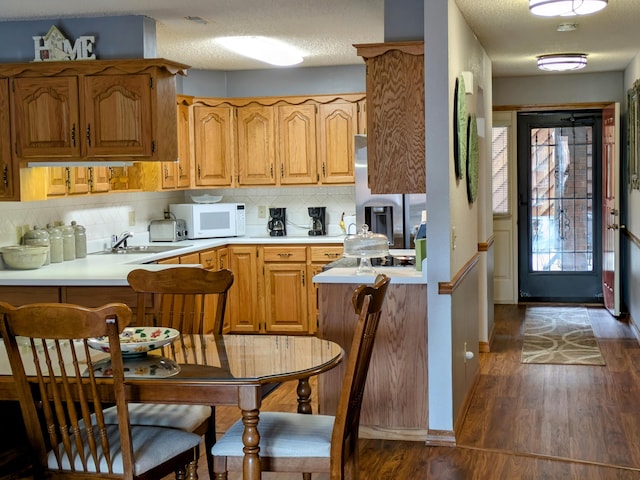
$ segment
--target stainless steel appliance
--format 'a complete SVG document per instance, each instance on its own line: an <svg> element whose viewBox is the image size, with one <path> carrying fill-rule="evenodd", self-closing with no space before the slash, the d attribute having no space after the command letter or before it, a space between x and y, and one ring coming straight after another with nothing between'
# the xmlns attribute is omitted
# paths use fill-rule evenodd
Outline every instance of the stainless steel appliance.
<svg viewBox="0 0 640 480"><path fill-rule="evenodd" d="M368 186L367 139L365 135L355 135L355 180L356 220L358 229L364 224L368 225L370 231L385 235L389 240L389 247L393 249L409 249L415 247L414 240L416 226L420 225L422 217L422 211L426 210L426 194L372 194Z"/></svg>
<svg viewBox="0 0 640 480"><path fill-rule="evenodd" d="M286 236L286 208L269 208L270 219L267 225L269 232L270 236Z"/></svg>
<svg viewBox="0 0 640 480"><path fill-rule="evenodd" d="M311 227L309 231L308 230L308 235L313 236L326 235L326 207L308 207L308 213L311 218Z"/></svg>
<svg viewBox="0 0 640 480"><path fill-rule="evenodd" d="M151 220L149 227L149 240L152 242L173 242L185 240L187 237L187 229L185 220L181 219L162 219L160 220Z"/></svg>

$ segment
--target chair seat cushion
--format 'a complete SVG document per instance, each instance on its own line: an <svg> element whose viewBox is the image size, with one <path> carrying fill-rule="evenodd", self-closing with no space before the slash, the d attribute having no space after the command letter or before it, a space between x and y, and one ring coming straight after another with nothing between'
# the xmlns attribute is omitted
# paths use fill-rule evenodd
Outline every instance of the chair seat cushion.
<svg viewBox="0 0 640 480"><path fill-rule="evenodd" d="M212 410L210 406L196 405L184 405L140 403L129 403L128 406L131 425L157 426L174 428L190 432L192 431L211 416ZM110 424L117 424L118 420L116 406L104 410L105 423Z"/></svg>
<svg viewBox="0 0 640 480"><path fill-rule="evenodd" d="M334 416L301 414L280 412L265 412L260 414L257 428L260 434L260 455L272 457L330 457L330 446L334 420ZM216 442L212 449L213 456L223 456L227 457L244 455L242 437L244 430L243 420L239 420Z"/></svg>
<svg viewBox="0 0 640 480"><path fill-rule="evenodd" d="M139 475L163 463L181 453L198 446L202 438L198 435L170 428L138 426L132 426L131 429L135 474ZM97 428L93 433L97 444L99 471L90 453L86 438L88 430L84 429L79 433L83 437L84 455L87 460L87 471L107 473L108 469ZM110 454L113 461L114 473L123 474L122 452L121 450L119 430L117 425L107 425L107 434L110 444ZM84 471L75 440L75 436L71 434L71 439L73 463L76 470ZM71 470L69 458L60 443L58 447L61 458L61 470ZM52 469L59 469L54 451L52 449L48 455L48 467Z"/></svg>

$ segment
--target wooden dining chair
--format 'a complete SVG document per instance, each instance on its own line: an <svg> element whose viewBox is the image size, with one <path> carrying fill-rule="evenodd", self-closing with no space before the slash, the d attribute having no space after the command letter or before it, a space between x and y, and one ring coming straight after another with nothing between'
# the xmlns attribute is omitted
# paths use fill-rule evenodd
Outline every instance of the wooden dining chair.
<svg viewBox="0 0 640 480"><path fill-rule="evenodd" d="M175 471L177 480L186 478L187 470L195 476L201 436L178 430L159 427L130 425L124 385L124 370L120 347L119 332L130 322L131 311L127 305L114 303L95 308L68 304L50 303L31 304L17 307L0 302L0 327L18 392L20 405L31 450L33 454L34 478L113 478L157 480ZM106 381L95 374L88 341L91 337L108 337L111 358L112 380ZM104 404L114 401L118 412L118 424L107 424L102 413Z"/></svg>
<svg viewBox="0 0 640 480"><path fill-rule="evenodd" d="M285 412L260 412L258 424L261 469L265 471L278 472L306 472L303 477L310 478L312 473L319 472L329 473L331 480L343 479L348 473L352 479L358 479L358 436L361 405L371 355L383 303L390 278L384 275L378 275L373 286L360 285L353 294L354 309L358 315L337 409L335 416L301 414ZM226 480L228 470L238 471L243 469L243 422L239 420L217 441L212 450L216 480Z"/></svg>
<svg viewBox="0 0 640 480"><path fill-rule="evenodd" d="M136 314L135 321L136 325L159 326L174 328L184 334L223 333L227 294L234 281L233 273L225 269L213 271L195 267L175 267L158 271L139 269L131 271L127 278L131 287L137 294ZM170 427L204 436L205 452L210 475L214 474L211 451L216 438L215 408L207 405L190 405L129 403L130 424ZM116 408L104 410L107 423L116 423L118 419Z"/></svg>

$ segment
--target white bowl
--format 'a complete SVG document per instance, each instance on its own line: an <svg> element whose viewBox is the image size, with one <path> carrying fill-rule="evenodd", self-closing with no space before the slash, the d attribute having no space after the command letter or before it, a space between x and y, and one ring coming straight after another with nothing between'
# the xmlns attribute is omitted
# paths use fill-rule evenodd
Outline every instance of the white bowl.
<svg viewBox="0 0 640 480"><path fill-rule="evenodd" d="M171 328L163 327L126 327L120 335L120 341L121 351L123 356L132 355L143 355L152 350L158 349L174 341L179 335L179 331ZM108 337L99 337L88 340L89 347L106 352L110 352Z"/></svg>
<svg viewBox="0 0 640 480"><path fill-rule="evenodd" d="M25 245L21 246L9 246L0 248L4 262L9 268L25 270L26 269L36 269L41 267L45 262L49 251L49 247L44 246Z"/></svg>

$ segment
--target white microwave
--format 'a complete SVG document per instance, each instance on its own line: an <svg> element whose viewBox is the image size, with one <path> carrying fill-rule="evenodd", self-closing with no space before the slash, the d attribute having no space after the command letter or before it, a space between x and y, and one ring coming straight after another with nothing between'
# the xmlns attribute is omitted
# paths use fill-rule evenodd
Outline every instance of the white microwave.
<svg viewBox="0 0 640 480"><path fill-rule="evenodd" d="M244 203L195 203L191 204L170 204L169 209L172 215L177 219L183 219L186 223L186 235L188 239L197 239L223 237L241 236L245 235L245 230L246 220Z"/></svg>

